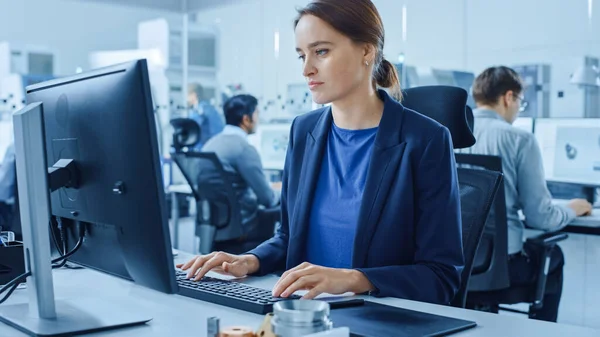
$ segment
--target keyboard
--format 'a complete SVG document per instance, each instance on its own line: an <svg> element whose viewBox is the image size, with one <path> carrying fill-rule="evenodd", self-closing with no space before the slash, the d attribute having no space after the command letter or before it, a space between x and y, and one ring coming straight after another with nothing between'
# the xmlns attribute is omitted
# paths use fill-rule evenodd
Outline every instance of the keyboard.
<svg viewBox="0 0 600 337"><path fill-rule="evenodd" d="M260 288L254 287L241 283L213 278L205 276L199 281L188 280L186 277L187 273L176 269L176 278L179 289L179 294L188 297L241 310L263 315L273 311L273 304L280 301L296 299L300 299L300 296L292 295L287 298L279 298L273 297L271 291Z"/></svg>
<svg viewBox="0 0 600 337"><path fill-rule="evenodd" d="M579 226L584 227L600 227L600 209L594 208L592 211L591 215L583 216L575 218L569 225Z"/></svg>

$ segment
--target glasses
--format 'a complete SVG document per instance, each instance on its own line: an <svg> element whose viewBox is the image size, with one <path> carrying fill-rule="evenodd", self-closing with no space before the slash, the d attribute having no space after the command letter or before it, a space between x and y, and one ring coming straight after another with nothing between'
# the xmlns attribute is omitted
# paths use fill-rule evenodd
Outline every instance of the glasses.
<svg viewBox="0 0 600 337"><path fill-rule="evenodd" d="M523 94L520 94L518 95L513 92L513 97L515 97L515 102L516 100L520 101L519 112L522 112L526 110L528 106L528 102L524 100L526 99L525 98Z"/></svg>
<svg viewBox="0 0 600 337"><path fill-rule="evenodd" d="M521 102L519 109L519 112L525 112L523 111L527 110L528 104L528 102L523 100L523 98L520 98Z"/></svg>
<svg viewBox="0 0 600 337"><path fill-rule="evenodd" d="M523 94L517 94L519 95L513 93L513 97L514 97L519 100L523 102L525 98Z"/></svg>

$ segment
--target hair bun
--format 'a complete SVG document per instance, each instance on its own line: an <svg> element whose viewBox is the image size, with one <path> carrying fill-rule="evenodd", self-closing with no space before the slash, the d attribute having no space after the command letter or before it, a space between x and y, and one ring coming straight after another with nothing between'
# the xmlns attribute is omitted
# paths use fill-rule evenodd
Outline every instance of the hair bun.
<svg viewBox="0 0 600 337"><path fill-rule="evenodd" d="M391 96L399 101L402 99L402 95L400 87L400 80L396 69L394 65L384 58L383 58L377 69L375 72L375 79L378 86L384 88L388 88Z"/></svg>

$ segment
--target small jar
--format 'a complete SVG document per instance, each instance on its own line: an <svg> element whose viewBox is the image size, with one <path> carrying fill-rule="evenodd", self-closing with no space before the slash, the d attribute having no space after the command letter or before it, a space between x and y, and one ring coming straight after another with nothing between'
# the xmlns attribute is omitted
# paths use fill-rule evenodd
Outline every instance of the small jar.
<svg viewBox="0 0 600 337"><path fill-rule="evenodd" d="M290 300L286 301L281 301L274 304L273 310L274 315L271 321L272 331L277 337L299 337L314 333L326 331L332 329L332 323L329 318L330 312L330 308L327 302L315 300Z"/></svg>

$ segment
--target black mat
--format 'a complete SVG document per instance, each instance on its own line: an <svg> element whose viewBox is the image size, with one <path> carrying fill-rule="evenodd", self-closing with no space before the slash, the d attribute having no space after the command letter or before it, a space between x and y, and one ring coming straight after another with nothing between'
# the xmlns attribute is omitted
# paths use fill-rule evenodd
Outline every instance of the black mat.
<svg viewBox="0 0 600 337"><path fill-rule="evenodd" d="M349 327L352 336L367 337L406 337L425 336L430 337L445 336L475 327L475 322L463 320L383 305L371 302L365 301L365 305L331 310L331 319L335 327Z"/></svg>

